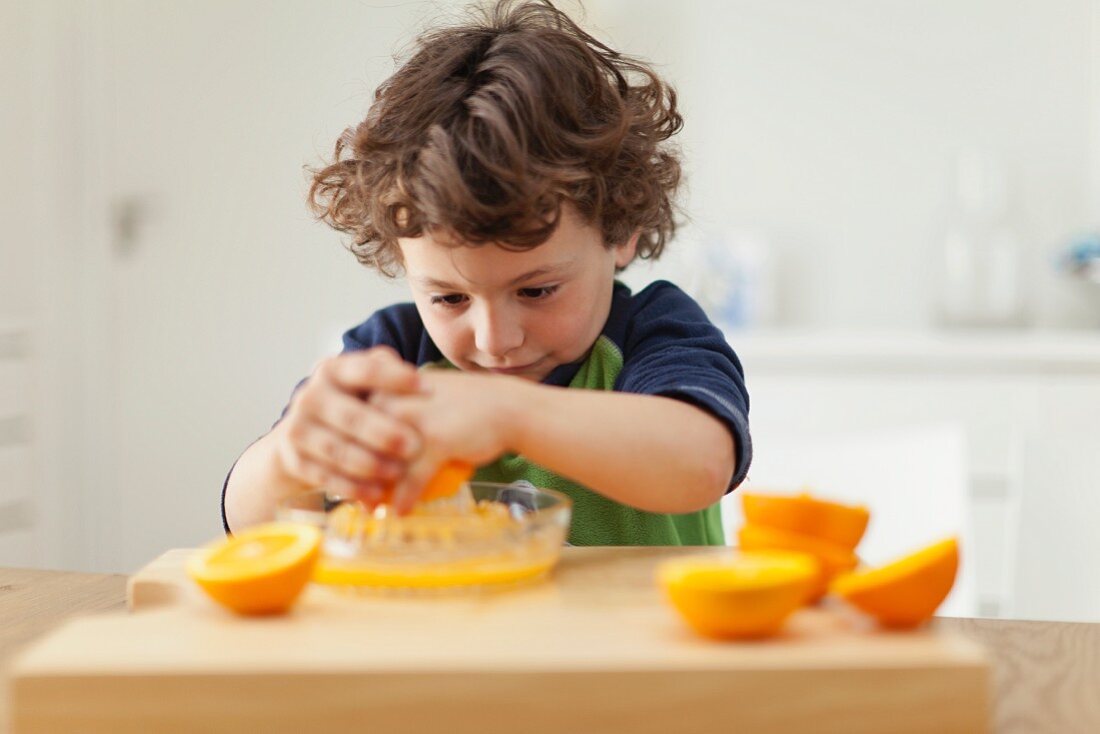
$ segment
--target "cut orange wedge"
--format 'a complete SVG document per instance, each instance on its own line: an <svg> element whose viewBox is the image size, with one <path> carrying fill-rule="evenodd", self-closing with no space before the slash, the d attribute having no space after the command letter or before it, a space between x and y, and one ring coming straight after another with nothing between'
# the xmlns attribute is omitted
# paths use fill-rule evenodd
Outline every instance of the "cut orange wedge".
<svg viewBox="0 0 1100 734"><path fill-rule="evenodd" d="M813 560L803 553L768 552L743 552L730 556L688 556L667 560L657 567L657 580L674 607L691 627L700 635L720 639L764 638L778 632L787 618L804 602L808 590L815 582L818 570Z"/></svg>
<svg viewBox="0 0 1100 734"><path fill-rule="evenodd" d="M453 496L457 494L462 485L470 480L475 472L475 467L465 462L453 460L442 465L426 486L417 502L428 502ZM394 489L392 485L384 490L383 504L391 503Z"/></svg>
<svg viewBox="0 0 1100 734"><path fill-rule="evenodd" d="M956 578L959 559L957 538L949 538L881 567L847 574L836 579L831 586L831 591L866 613L871 614L884 626L903 628L916 626L930 618L949 593Z"/></svg>
<svg viewBox="0 0 1100 734"><path fill-rule="evenodd" d="M854 569L858 563L858 558L848 549L835 543L810 536L753 524L747 524L738 529L739 548L747 551L774 550L793 551L808 554L818 562L818 577L809 594L809 602L817 601L827 592L830 581L839 573Z"/></svg>
<svg viewBox="0 0 1100 734"><path fill-rule="evenodd" d="M420 498L420 502L426 502L455 495L463 484L470 481L476 469L470 464L459 461L449 461L442 466L428 484Z"/></svg>
<svg viewBox="0 0 1100 734"><path fill-rule="evenodd" d="M252 527L230 537L211 544L195 553L189 560L186 567L189 575L216 602L240 614L272 614L286 611L294 602L309 580L320 554L322 535L317 527L298 523L276 522Z"/></svg>
<svg viewBox="0 0 1100 734"><path fill-rule="evenodd" d="M741 495L743 510L746 522L815 537L854 550L864 535L870 517L869 510L863 506L847 505L815 498L808 494L787 495L758 494L747 492Z"/></svg>

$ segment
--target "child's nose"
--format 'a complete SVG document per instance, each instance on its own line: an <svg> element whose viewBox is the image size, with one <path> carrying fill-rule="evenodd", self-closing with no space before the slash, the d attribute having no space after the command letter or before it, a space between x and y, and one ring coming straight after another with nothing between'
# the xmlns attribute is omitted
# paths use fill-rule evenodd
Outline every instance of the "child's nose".
<svg viewBox="0 0 1100 734"><path fill-rule="evenodd" d="M503 357L523 343L523 331L522 326L519 322L507 309L486 307L480 310L475 327L475 345L480 352L493 357Z"/></svg>

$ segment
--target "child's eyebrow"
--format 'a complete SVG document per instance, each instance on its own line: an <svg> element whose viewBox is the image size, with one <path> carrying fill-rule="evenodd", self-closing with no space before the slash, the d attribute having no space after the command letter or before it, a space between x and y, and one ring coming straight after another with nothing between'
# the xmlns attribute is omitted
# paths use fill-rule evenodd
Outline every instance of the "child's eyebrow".
<svg viewBox="0 0 1100 734"><path fill-rule="evenodd" d="M569 269L572 265L572 261L567 261L534 269L511 280L507 285L512 286L536 278L559 274ZM461 290L460 287L441 280L425 276L420 276L415 279L424 286L446 290Z"/></svg>

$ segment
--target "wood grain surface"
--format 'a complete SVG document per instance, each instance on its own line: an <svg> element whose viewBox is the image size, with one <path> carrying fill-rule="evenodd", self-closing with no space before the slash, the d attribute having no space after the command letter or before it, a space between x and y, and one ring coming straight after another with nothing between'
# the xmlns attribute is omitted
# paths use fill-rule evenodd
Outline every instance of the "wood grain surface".
<svg viewBox="0 0 1100 734"><path fill-rule="evenodd" d="M1100 624L1063 622L941 618L934 622L938 628L958 633L983 644L992 656L995 700L993 730L999 734L1095 734L1100 731Z"/></svg>
<svg viewBox="0 0 1100 734"><path fill-rule="evenodd" d="M84 613L119 611L125 608L126 575L117 575L0 568L0 678L5 684L0 687L0 732L10 731L7 678L10 661L30 641L43 635L70 617Z"/></svg>
<svg viewBox="0 0 1100 734"><path fill-rule="evenodd" d="M552 581L495 593L431 597L353 596L312 585L289 615L259 620L238 618L209 602L182 573L184 552L169 553L130 580L133 615L79 620L58 630L27 653L13 668L15 721L29 734L75 727L91 732L137 732L155 722L157 731L261 729L270 733L353 727L368 719L381 731L436 732L443 721L451 733L596 731L665 732L731 728L757 732L986 732L989 676L983 650L964 638L932 627L908 633L883 633L865 618L832 606L799 610L779 637L760 643L717 643L694 636L662 598L653 578L657 561L700 548L567 548Z"/></svg>
<svg viewBox="0 0 1100 734"><path fill-rule="evenodd" d="M993 661L994 689L993 731L1000 734L1092 734L1100 730L1100 624L1065 622L939 618L933 624L984 644ZM126 577L51 571L0 569L0 672L7 667L15 651L23 647L27 641L55 627L60 621L89 611L122 609L125 603ZM5 679L0 687L0 731L9 731L4 697L7 687Z"/></svg>

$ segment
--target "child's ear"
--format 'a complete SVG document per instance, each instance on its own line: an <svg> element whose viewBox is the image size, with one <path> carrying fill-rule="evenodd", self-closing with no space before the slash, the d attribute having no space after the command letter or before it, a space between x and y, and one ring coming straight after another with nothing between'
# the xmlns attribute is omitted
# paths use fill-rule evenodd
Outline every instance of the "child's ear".
<svg viewBox="0 0 1100 734"><path fill-rule="evenodd" d="M615 268L621 270L631 263L635 256L638 241L642 231L638 228L624 244L614 246L615 256Z"/></svg>

